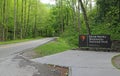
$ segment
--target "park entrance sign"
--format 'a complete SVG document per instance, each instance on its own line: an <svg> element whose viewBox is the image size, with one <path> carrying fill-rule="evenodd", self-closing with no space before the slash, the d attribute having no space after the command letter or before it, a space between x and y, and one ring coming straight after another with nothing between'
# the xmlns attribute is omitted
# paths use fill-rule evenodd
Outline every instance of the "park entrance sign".
<svg viewBox="0 0 120 76"><path fill-rule="evenodd" d="M111 44L110 35L80 35L79 38L79 46L82 47L88 47L101 48L111 48Z"/></svg>

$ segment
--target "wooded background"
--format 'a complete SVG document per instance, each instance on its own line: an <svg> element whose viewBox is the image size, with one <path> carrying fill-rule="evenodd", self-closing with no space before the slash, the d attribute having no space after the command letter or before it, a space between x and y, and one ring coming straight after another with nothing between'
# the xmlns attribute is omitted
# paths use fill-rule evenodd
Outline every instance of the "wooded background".
<svg viewBox="0 0 120 76"><path fill-rule="evenodd" d="M77 42L79 34L92 34L94 35L99 34L97 35L103 34L107 34L111 35L112 39L115 40L119 40L120 38L120 0L56 0L56 4L55 5L45 4L41 3L40 0L0 0L0 40L2 41L19 39L30 38L34 38L40 36L47 37L56 36L60 36L67 40L70 43L75 44L79 43Z"/></svg>

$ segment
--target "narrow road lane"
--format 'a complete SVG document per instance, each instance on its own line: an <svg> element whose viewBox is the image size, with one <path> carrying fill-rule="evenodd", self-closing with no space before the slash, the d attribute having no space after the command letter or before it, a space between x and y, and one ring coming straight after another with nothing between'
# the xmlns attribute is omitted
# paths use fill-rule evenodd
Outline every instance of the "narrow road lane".
<svg viewBox="0 0 120 76"><path fill-rule="evenodd" d="M55 39L56 38L46 38L42 39L36 40L31 41L18 43L5 45L0 45L0 59L4 58L5 57L9 56L13 54L18 53L26 49L34 48L38 46L48 42Z"/></svg>
<svg viewBox="0 0 120 76"><path fill-rule="evenodd" d="M54 38L46 38L42 39L36 40L31 41L18 43L14 44L4 45L0 45L0 76L60 76L60 73L56 71L55 73L55 71L51 71L51 67L50 69L47 65L35 63L36 62L31 61L28 59L19 54L20 53L24 51L26 50L24 49L32 49L38 46L46 43L50 41L56 39Z"/></svg>

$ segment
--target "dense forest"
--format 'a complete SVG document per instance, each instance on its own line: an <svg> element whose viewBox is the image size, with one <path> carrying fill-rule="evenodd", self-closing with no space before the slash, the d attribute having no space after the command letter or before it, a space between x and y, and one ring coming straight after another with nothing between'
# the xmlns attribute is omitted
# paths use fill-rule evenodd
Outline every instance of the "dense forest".
<svg viewBox="0 0 120 76"><path fill-rule="evenodd" d="M39 0L0 0L0 40L4 41L6 40L21 39L26 38L30 38L40 36L46 36L47 29L48 25L46 24L47 22L46 23L48 16L49 18L49 11L47 7L41 3L40 2ZM51 29L50 27L49 29Z"/></svg>
<svg viewBox="0 0 120 76"><path fill-rule="evenodd" d="M56 0L56 4L52 5L48 4L44 4L39 1L41 0L0 0L0 39L1 41L29 38L34 38L40 36L44 37L59 36L63 38L71 44L78 44L78 36L81 34L90 34L94 35L99 34L97 35L104 34L109 34L113 40L119 40L120 38L120 0Z"/></svg>

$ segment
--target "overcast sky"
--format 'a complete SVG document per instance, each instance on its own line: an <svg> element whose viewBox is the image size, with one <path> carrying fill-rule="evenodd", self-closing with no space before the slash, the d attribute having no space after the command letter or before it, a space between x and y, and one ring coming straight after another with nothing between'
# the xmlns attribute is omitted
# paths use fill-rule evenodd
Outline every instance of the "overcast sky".
<svg viewBox="0 0 120 76"><path fill-rule="evenodd" d="M39 0L43 3L48 4L55 4L55 0Z"/></svg>
<svg viewBox="0 0 120 76"><path fill-rule="evenodd" d="M48 4L55 4L55 0L39 0L43 3ZM92 0L93 2L92 1L93 7L95 6L95 2Z"/></svg>

